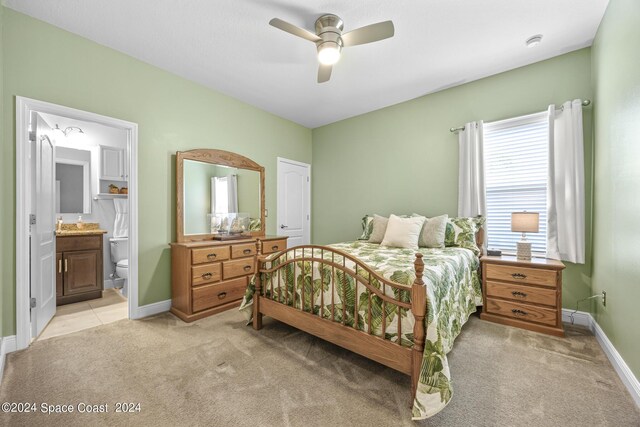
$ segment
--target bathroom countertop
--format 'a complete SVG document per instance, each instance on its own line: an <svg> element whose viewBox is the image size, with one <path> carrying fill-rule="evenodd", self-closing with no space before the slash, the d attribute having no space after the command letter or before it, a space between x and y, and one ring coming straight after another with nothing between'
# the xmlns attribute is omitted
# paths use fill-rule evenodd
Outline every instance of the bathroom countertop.
<svg viewBox="0 0 640 427"><path fill-rule="evenodd" d="M94 235L102 234L106 234L107 232L106 230L98 229L77 229L73 230L68 230L56 231L56 235L61 237L68 236Z"/></svg>
<svg viewBox="0 0 640 427"><path fill-rule="evenodd" d="M77 223L62 223L61 226L61 231L56 231L56 236L71 236L90 235L105 234L108 232L99 228L99 223L83 223L82 228L78 228Z"/></svg>

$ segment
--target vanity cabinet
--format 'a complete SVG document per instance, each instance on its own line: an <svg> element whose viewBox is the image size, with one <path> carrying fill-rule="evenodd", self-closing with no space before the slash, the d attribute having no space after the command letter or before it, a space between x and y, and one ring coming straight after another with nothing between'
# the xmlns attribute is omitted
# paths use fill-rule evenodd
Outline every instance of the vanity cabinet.
<svg viewBox="0 0 640 427"><path fill-rule="evenodd" d="M286 237L270 236L261 236L234 241L215 241L179 242L171 244L172 270L172 303L171 312L184 321L189 322L231 309L239 306L249 283L255 272L258 245L266 250L264 254L286 249Z"/></svg>
<svg viewBox="0 0 640 427"><path fill-rule="evenodd" d="M56 236L56 267L56 303L60 305L98 298L102 298L103 282L103 235Z"/></svg>
<svg viewBox="0 0 640 427"><path fill-rule="evenodd" d="M117 181L128 181L128 171L126 165L125 149L123 148L104 146L100 146L100 180Z"/></svg>

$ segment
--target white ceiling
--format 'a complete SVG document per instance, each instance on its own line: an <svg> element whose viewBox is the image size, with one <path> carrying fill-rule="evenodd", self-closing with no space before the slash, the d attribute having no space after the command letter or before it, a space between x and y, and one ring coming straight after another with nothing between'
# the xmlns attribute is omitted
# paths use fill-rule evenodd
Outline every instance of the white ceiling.
<svg viewBox="0 0 640 427"><path fill-rule="evenodd" d="M3 0L6 6L57 26L199 83L282 117L312 128L364 113L591 45L609 0L351 0L347 1L245 0L91 0ZM394 20L395 37L375 43L346 48L328 83L316 84L317 62L314 44L268 26L270 18L277 17L313 31L314 20L323 13L335 13L344 19L346 31L384 20ZM542 44L529 50L523 45L526 38L539 33L545 35Z"/></svg>

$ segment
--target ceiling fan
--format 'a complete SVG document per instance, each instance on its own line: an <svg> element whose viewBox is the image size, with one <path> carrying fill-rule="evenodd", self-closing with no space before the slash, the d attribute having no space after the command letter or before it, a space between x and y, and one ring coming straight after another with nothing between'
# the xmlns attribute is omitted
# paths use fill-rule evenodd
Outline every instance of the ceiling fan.
<svg viewBox="0 0 640 427"><path fill-rule="evenodd" d="M269 24L281 30L315 43L317 47L319 66L317 81L321 83L328 81L331 75L333 65L337 63L340 58L342 48L369 43L392 37L394 33L394 26L392 21L386 21L362 27L343 34L344 23L340 17L332 14L326 14L319 17L315 23L315 34L309 31L277 18L272 19Z"/></svg>

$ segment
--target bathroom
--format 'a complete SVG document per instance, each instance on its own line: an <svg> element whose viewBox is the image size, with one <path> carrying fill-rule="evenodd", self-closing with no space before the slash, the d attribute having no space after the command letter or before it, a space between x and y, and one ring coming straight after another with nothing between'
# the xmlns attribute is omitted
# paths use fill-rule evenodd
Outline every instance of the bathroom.
<svg viewBox="0 0 640 427"><path fill-rule="evenodd" d="M52 131L55 142L55 185L54 189L57 253L56 270L58 274L56 314L38 339L45 339L128 318L128 204L127 135L124 130L86 121L76 120L50 114L40 114ZM100 247L83 247L86 238L102 241Z"/></svg>

